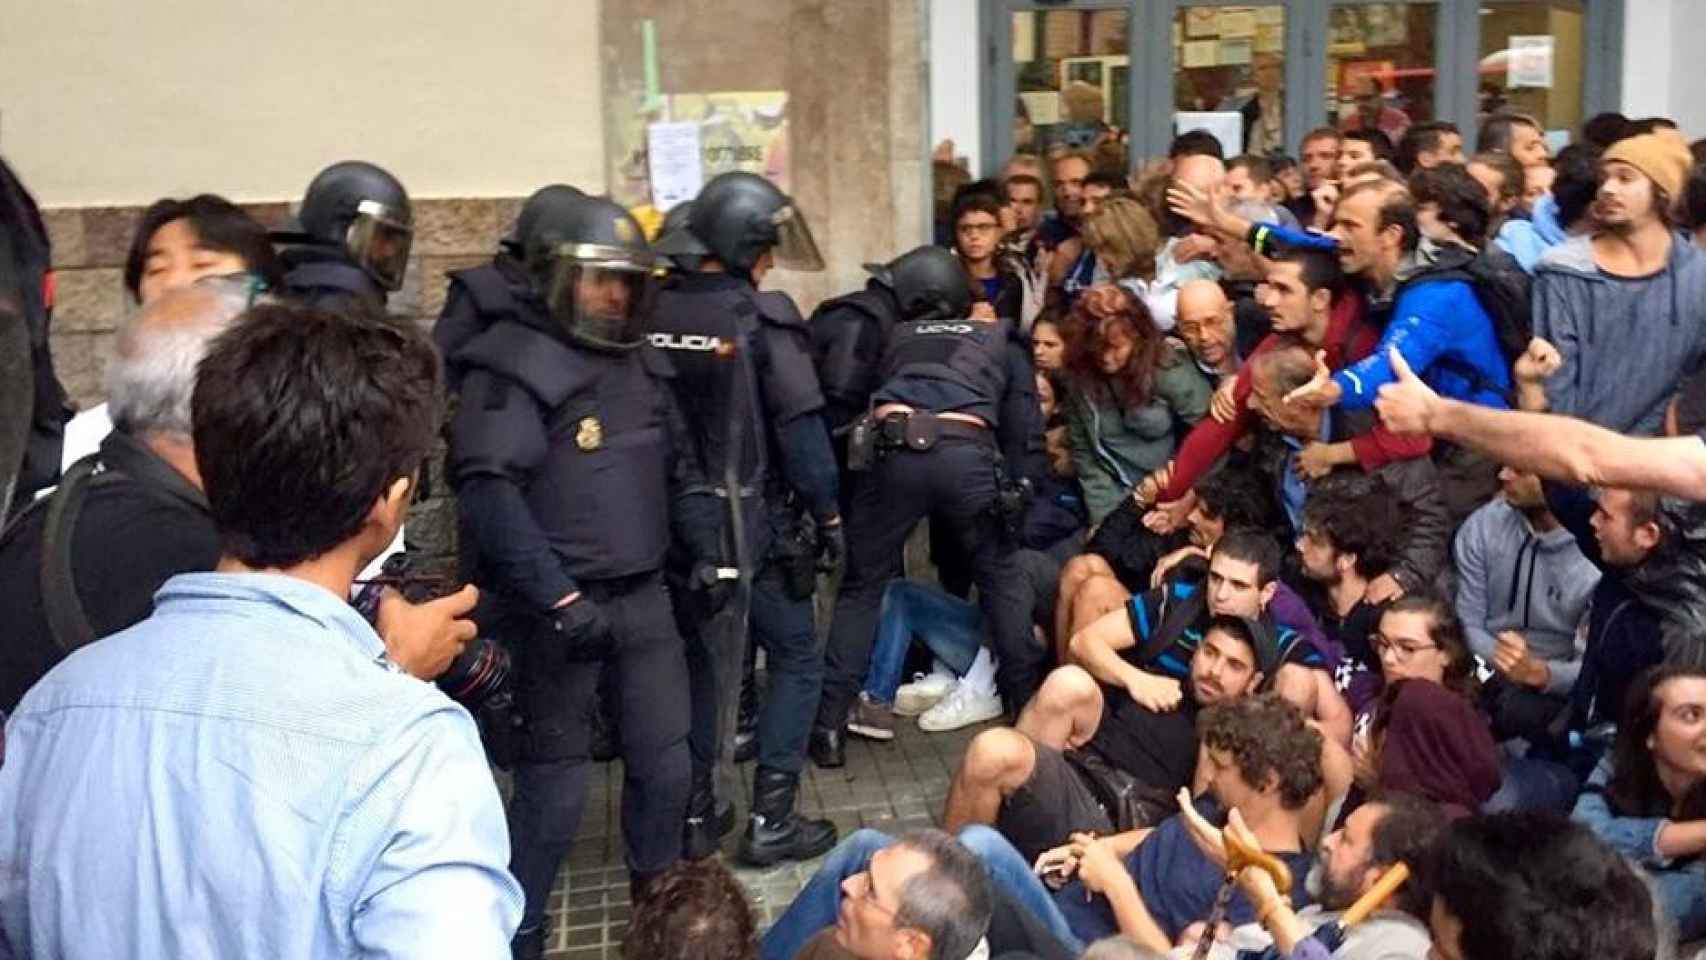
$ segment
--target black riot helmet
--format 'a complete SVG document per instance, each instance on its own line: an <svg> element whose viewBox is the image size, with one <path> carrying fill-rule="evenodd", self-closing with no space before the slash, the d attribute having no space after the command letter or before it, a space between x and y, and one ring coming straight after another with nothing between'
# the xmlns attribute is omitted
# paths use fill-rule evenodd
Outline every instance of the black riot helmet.
<svg viewBox="0 0 1706 960"><path fill-rule="evenodd" d="M958 319L968 315L971 308L971 291L968 279L957 257L941 246L928 245L917 248L885 264L866 264L864 268L873 275L874 279L893 292L905 320L942 319Z"/></svg>
<svg viewBox="0 0 1706 960"><path fill-rule="evenodd" d="M402 287L413 234L412 208L405 188L391 173L373 164L359 161L338 162L320 172L309 185L293 223L279 234L279 238L342 248L354 263L390 292Z"/></svg>
<svg viewBox="0 0 1706 960"><path fill-rule="evenodd" d="M662 222L654 249L659 256L667 259L675 270L690 272L698 270L704 258L711 253L708 247L691 232L690 222L694 205L693 201L684 201L669 210Z"/></svg>
<svg viewBox="0 0 1706 960"><path fill-rule="evenodd" d="M737 171L720 174L704 185L694 202L689 218L690 231L731 272L747 275L766 251L774 251L777 264L790 270L819 271L825 267L806 221L791 199L767 179L752 173Z"/></svg>
<svg viewBox="0 0 1706 960"><path fill-rule="evenodd" d="M525 258L525 238L542 221L562 218L566 212L575 208L587 195L576 187L565 184L552 184L539 189L529 196L522 206L510 231L499 243L518 258Z"/></svg>
<svg viewBox="0 0 1706 960"><path fill-rule="evenodd" d="M648 309L654 258L637 223L624 208L610 201L583 195L572 202L554 203L520 237L521 254L535 288L551 314L571 340L593 349L612 351L633 349L645 341L640 322Z"/></svg>

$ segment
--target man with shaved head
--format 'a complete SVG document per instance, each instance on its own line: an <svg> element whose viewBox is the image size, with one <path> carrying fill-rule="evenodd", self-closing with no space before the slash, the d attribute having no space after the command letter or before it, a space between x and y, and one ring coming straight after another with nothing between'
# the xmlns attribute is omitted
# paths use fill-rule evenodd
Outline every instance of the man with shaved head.
<svg viewBox="0 0 1706 960"><path fill-rule="evenodd" d="M1220 284L1208 279L1191 280L1180 287L1177 303L1177 332L1187 345L1199 369L1217 386L1223 378L1236 373L1240 360L1236 350L1233 306Z"/></svg>

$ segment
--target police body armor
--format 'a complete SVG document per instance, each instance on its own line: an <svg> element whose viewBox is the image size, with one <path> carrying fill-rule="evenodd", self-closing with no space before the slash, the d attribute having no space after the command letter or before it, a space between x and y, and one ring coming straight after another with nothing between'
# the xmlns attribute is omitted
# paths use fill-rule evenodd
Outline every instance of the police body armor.
<svg viewBox="0 0 1706 960"><path fill-rule="evenodd" d="M358 308L380 313L385 312L388 292L364 271L335 249L310 245L288 246L279 253L286 268L283 285L288 296L309 306L324 310L337 311Z"/></svg>
<svg viewBox="0 0 1706 960"><path fill-rule="evenodd" d="M891 329L900 323L900 314L892 295L876 283L863 289L825 302L814 312L809 324L814 363L826 400L826 412L830 428L839 433L867 409L872 394L880 384L883 345Z"/></svg>
<svg viewBox="0 0 1706 960"><path fill-rule="evenodd" d="M492 263L448 273L450 284L444 312L435 324L432 333L435 344L444 358L451 392L459 390L463 367L460 358L461 350L477 336L501 322L514 321L535 329L549 329L542 306L532 294L526 273L521 264L506 254L499 254Z"/></svg>
<svg viewBox="0 0 1706 960"><path fill-rule="evenodd" d="M1009 320L983 321L961 318L906 321L891 327L880 367L881 386L875 392L874 403L896 402L934 413L953 411L978 416L992 428L999 426L999 406L1008 385L1008 371L1004 355L1011 332Z"/></svg>
<svg viewBox="0 0 1706 960"><path fill-rule="evenodd" d="M480 391L462 396L462 404L483 403L498 409L513 403L509 391L523 391L544 414L548 450L523 488L526 506L554 548L567 574L576 579L607 579L655 570L661 566L670 540L669 468L671 449L665 399L658 381L673 376L668 359L645 347L617 354L580 349L529 325L506 319L471 339L455 359L466 370L486 369L496 375ZM504 437L468 438L466 459L503 458ZM481 451L476 446L489 443L501 448Z"/></svg>

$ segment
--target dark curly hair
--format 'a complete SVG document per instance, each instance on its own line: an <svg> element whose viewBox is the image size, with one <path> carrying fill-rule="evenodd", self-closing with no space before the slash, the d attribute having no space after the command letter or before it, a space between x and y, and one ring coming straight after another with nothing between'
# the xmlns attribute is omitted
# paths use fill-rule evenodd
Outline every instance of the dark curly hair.
<svg viewBox="0 0 1706 960"><path fill-rule="evenodd" d="M1275 508L1271 494L1252 472L1231 467L1223 464L1198 480L1192 489L1206 514L1223 522L1226 529L1242 528L1273 529L1275 522Z"/></svg>
<svg viewBox="0 0 1706 960"><path fill-rule="evenodd" d="M1219 704L1204 710L1199 721L1199 738L1208 748L1230 752L1245 783L1260 791L1271 779L1276 781L1282 807L1292 810L1300 809L1322 786L1321 756L1322 736L1306 723L1300 711L1273 692Z"/></svg>
<svg viewBox="0 0 1706 960"><path fill-rule="evenodd" d="M1179 363L1179 356L1156 327L1146 306L1124 288L1111 285L1093 288L1082 295L1060 327L1065 347L1065 367L1077 383L1095 399L1110 400L1124 408L1132 409L1146 405L1150 400L1159 369ZM1130 356L1123 369L1111 375L1102 372L1101 359L1109 344L1108 331L1115 326L1121 327L1133 344Z"/></svg>
<svg viewBox="0 0 1706 960"><path fill-rule="evenodd" d="M680 861L652 882L643 903L637 905L621 948L624 960L653 960L658 957L673 960L754 960L758 955L756 929L751 908L742 889L733 875L719 860Z"/></svg>
<svg viewBox="0 0 1706 960"><path fill-rule="evenodd" d="M1396 498L1380 478L1360 473L1343 473L1324 478L1309 495L1304 508L1302 525L1305 532L1320 535L1337 553L1356 555L1355 569L1359 576L1371 579L1389 571L1397 557L1398 533L1402 526Z"/></svg>

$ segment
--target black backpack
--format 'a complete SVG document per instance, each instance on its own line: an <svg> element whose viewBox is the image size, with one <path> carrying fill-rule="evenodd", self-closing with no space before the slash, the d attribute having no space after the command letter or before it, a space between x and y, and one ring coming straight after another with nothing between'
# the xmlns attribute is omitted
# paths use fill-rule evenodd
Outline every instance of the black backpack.
<svg viewBox="0 0 1706 960"><path fill-rule="evenodd" d="M1459 279L1468 284L1474 293L1477 301L1489 317L1508 371L1524 355L1533 336L1531 278L1510 254L1490 245L1485 249L1473 253L1458 247L1443 248L1435 265L1412 278L1410 284ZM1478 389L1494 392L1502 392L1478 372L1464 368L1461 372L1470 378Z"/></svg>

